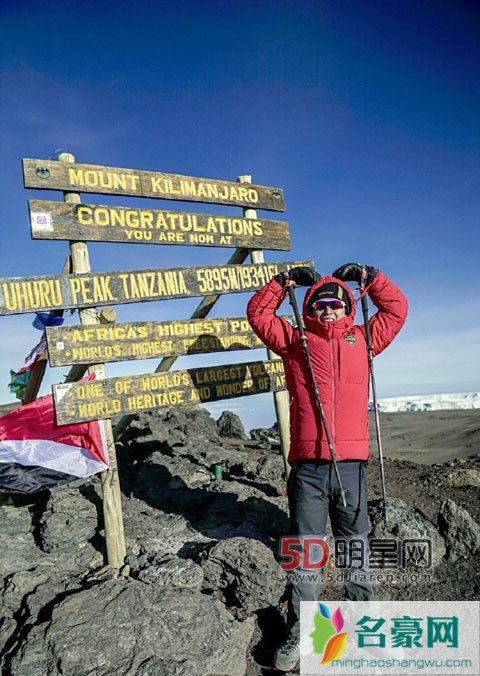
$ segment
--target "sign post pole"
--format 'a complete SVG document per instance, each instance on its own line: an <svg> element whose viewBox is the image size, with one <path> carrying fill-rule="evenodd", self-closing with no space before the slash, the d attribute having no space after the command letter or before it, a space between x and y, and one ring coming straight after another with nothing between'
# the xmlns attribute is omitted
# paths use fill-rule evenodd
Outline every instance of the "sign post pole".
<svg viewBox="0 0 480 676"><path fill-rule="evenodd" d="M285 475L288 480L290 467L287 461L290 443L289 416L289 410L288 395L286 391L278 391L273 393L274 403L278 425L280 441L284 463ZM250 250L250 258L252 263L264 263L264 255L262 250ZM243 211L245 218L256 219L257 215L256 209L244 208ZM238 182L243 183L251 183L251 175L243 175L238 177ZM267 349L267 354L269 359L279 359L278 355Z"/></svg>
<svg viewBox="0 0 480 676"><path fill-rule="evenodd" d="M108 562L113 568L120 568L123 564L126 553L120 487L115 447L112 430L111 422L108 418L103 423L109 458L109 469L101 474L103 498L103 509ZM88 249L86 242L72 241L70 247L72 270L74 274L82 273L91 271ZM92 325L100 322L95 308L85 308L79 310L80 324L85 325ZM71 204L79 204L81 200L79 193L64 192L64 201ZM88 369L90 373L95 372L98 379L105 379L105 364L98 364ZM75 157L69 153L63 153L58 157L62 163L75 163Z"/></svg>
<svg viewBox="0 0 480 676"><path fill-rule="evenodd" d="M21 405L23 406L36 400L46 369L48 357L48 351L46 348L34 365L29 379L21 400ZM71 263L70 254L65 263L62 274L68 274L70 271ZM46 337L44 332L42 337Z"/></svg>

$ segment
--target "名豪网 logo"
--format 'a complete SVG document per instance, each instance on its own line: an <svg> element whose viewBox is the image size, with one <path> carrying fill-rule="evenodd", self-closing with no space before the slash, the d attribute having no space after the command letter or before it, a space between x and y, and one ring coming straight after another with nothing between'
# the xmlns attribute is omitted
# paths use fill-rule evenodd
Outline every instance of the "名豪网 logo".
<svg viewBox="0 0 480 676"><path fill-rule="evenodd" d="M342 656L345 649L348 633L341 631L344 625L344 620L339 608L332 614L326 604L319 602L319 608L314 617L314 630L310 635L313 642L313 652L322 655L321 665L328 664Z"/></svg>

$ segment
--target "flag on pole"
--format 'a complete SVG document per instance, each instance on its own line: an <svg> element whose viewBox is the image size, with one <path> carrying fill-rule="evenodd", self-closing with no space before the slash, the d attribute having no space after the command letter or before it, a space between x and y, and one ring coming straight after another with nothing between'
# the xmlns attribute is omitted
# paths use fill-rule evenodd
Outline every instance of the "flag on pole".
<svg viewBox="0 0 480 676"><path fill-rule="evenodd" d="M48 395L0 417L0 490L12 493L31 493L51 488L74 480L91 476L108 469L108 454L102 421L91 421L60 426L56 425L52 394Z"/></svg>
<svg viewBox="0 0 480 676"><path fill-rule="evenodd" d="M47 348L47 344L46 339L42 338L36 346L30 351L29 355L25 358L24 365L17 371L10 370L10 379L9 390L21 399L24 391L27 385L34 366Z"/></svg>
<svg viewBox="0 0 480 676"><path fill-rule="evenodd" d="M44 331L46 327L51 326L61 326L64 322L63 313L65 312L62 310L56 310L48 312L37 312L34 320L32 324L35 328L39 330Z"/></svg>

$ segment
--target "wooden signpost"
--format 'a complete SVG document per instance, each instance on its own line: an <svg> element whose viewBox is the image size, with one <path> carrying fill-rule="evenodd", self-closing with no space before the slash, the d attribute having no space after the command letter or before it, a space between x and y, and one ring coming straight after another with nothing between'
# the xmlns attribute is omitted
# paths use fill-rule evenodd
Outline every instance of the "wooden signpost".
<svg viewBox="0 0 480 676"><path fill-rule="evenodd" d="M312 261L264 263L262 249L290 250L289 226L283 221L258 218L256 209L285 211L282 189L256 185L246 175L235 182L163 173L76 163L73 156L65 152L56 160L23 159L24 185L28 188L64 191L64 202L29 200L31 232L34 239L68 240L72 265L71 275L0 278L0 315L60 309L78 308L81 326L47 328L47 338L51 365L72 365L68 380L78 377L87 363L96 380L67 383L53 386L58 425L95 419L103 420L109 453L109 470L101 474L108 561L114 568L123 565L125 550L122 510L114 441L137 412L169 406L182 406L273 391L284 457L288 446L288 409L283 362L268 352L269 360L169 371L179 355L258 348L261 344L244 317L206 319L210 311L222 294L256 291L280 271L299 265L313 267ZM236 248L226 265L103 272L91 272L86 241L187 245ZM96 306L203 296L190 320L100 325ZM215 214L81 203L80 192L237 206L243 208L242 217ZM105 362L146 358L163 357L153 374L105 378ZM110 417L123 414L112 433Z"/></svg>
<svg viewBox="0 0 480 676"><path fill-rule="evenodd" d="M31 234L33 239L37 239L124 242L146 244L163 244L223 247L267 248L274 250L291 250L288 223L283 221L244 218L198 213L83 204L70 204L39 200L29 200Z"/></svg>
<svg viewBox="0 0 480 676"><path fill-rule="evenodd" d="M51 366L120 361L225 351L261 348L263 344L250 327L245 317L232 317L201 320L179 320L167 322L142 322L106 325L53 327L47 328L47 338L49 359ZM292 321L294 316L284 318Z"/></svg>
<svg viewBox="0 0 480 676"><path fill-rule="evenodd" d="M23 159L24 184L26 188L49 189L87 193L122 195L219 204L248 207L277 211L284 211L285 207L282 189L255 185L242 186L236 182L201 178L165 173L73 163L65 163L57 161L32 159Z"/></svg>
<svg viewBox="0 0 480 676"><path fill-rule="evenodd" d="M0 315L18 314L43 310L96 307L104 304L109 305L122 304L190 297L257 290L281 270L299 265L312 267L313 263L309 261L298 262L240 265L119 271L107 273L86 273L70 275L0 278Z"/></svg>
<svg viewBox="0 0 480 676"><path fill-rule="evenodd" d="M284 464L285 475L288 480L290 470L290 466L287 459L290 445L289 405L289 403L286 392L278 391L273 392L274 404L278 425L279 434ZM264 262L263 250L251 250L250 255L251 262L255 264L260 264ZM250 208L245 208L243 211L244 216L248 218L256 218L257 215L255 210ZM239 182L246 184L251 184L251 175L243 175L238 178ZM267 355L269 359L278 359L279 357L272 350L267 350Z"/></svg>
<svg viewBox="0 0 480 676"><path fill-rule="evenodd" d="M99 381L54 385L53 390L58 425L110 417L121 413L133 413L165 407L203 403L267 392L273 392L285 388L285 380L283 363L280 359L261 362L248 362L182 370L159 374L150 374L112 378Z"/></svg>

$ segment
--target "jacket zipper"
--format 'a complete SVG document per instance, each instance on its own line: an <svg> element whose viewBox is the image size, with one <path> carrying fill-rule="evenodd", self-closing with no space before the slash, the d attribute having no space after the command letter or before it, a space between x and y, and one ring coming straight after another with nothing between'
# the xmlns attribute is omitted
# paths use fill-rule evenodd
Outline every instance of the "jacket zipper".
<svg viewBox="0 0 480 676"><path fill-rule="evenodd" d="M333 452L336 457L335 446L335 380L334 357L333 338L331 338L329 342L330 342L331 369L331 375L332 387L331 389L332 393L332 397L331 412L332 410L331 419L332 422L331 427L331 437L333 448Z"/></svg>

